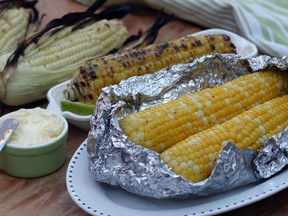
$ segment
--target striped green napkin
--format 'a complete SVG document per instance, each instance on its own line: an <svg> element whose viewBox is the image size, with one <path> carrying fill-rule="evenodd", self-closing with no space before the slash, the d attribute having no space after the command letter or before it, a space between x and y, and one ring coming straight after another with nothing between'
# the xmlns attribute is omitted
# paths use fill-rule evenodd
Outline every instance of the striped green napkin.
<svg viewBox="0 0 288 216"><path fill-rule="evenodd" d="M174 14L176 17L193 22L207 28L220 28L228 30L238 34L246 38L256 44L261 53L277 57L288 56L288 0L133 0L126 0L126 2L130 2L144 4L156 9L164 8L166 12ZM111 4L118 1L107 1ZM90 1L88 0L78 0L79 2L84 1Z"/></svg>

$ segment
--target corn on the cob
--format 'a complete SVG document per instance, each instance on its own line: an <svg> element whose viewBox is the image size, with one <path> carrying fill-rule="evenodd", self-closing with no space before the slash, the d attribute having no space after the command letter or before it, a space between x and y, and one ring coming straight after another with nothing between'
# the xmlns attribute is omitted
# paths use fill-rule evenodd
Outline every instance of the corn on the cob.
<svg viewBox="0 0 288 216"><path fill-rule="evenodd" d="M0 34L0 48L1 46L0 52L1 50L0 55L2 55L8 52L12 52L19 44L25 37L27 29L28 23L29 15L26 13L24 8L12 8L4 11L0 16L0 27L1 25Z"/></svg>
<svg viewBox="0 0 288 216"><path fill-rule="evenodd" d="M75 26L66 27L50 35L44 35L37 43L33 43L28 46L23 55L19 59L15 69L12 61L11 66L5 67L0 84L0 94L2 102L9 105L20 105L35 101L46 97L46 93L51 87L72 77L75 69L89 59L104 55L110 52L111 50L116 49L122 45L126 39L127 35L127 29L121 21L117 20L108 20L104 19L76 29Z"/></svg>
<svg viewBox="0 0 288 216"><path fill-rule="evenodd" d="M38 16L34 16L33 20L32 17L25 8L30 8L35 13L39 14L34 6L37 1L32 2L28 3L24 1L2 1L0 4L0 56L7 53L12 53L17 47L24 39L27 34L32 33L29 31L34 31L38 29L41 20L38 20ZM31 29L35 27L35 29Z"/></svg>
<svg viewBox="0 0 288 216"><path fill-rule="evenodd" d="M288 95L275 98L269 101L259 105L249 110L244 112L228 121L193 135L171 147L162 153L161 156L164 162L177 174L181 175L193 182L198 182L209 177L215 164L215 162L219 155L220 150L230 141L240 148L249 148L253 150L260 150L262 147L264 142L270 137L282 131L286 127L288 126Z"/></svg>
<svg viewBox="0 0 288 216"><path fill-rule="evenodd" d="M188 94L178 99L169 101L168 103L160 104L142 111L131 114L123 118L119 123L123 131L131 141L135 143L151 149L160 153L171 146L193 134L217 124L221 123L260 103L267 101L275 97L288 93L288 77L286 73L269 71L265 71L243 76L219 86L212 88L208 88L192 94Z"/></svg>
<svg viewBox="0 0 288 216"><path fill-rule="evenodd" d="M77 30L73 32L68 28L64 31L58 32L54 35L46 37L42 37L40 41L36 44L34 43L26 49L24 57L19 62L19 67L35 68L42 68L44 67L48 70L57 70L71 64L79 65L81 63L98 56L102 56L121 46L126 39L127 35L127 30L122 21L116 20L108 20L104 19L89 25L82 29Z"/></svg>
<svg viewBox="0 0 288 216"><path fill-rule="evenodd" d="M198 37L187 36L176 40L172 40L164 43L150 45L142 49L125 51L93 60L84 66L80 67L78 71L76 71L71 81L64 92L65 98L71 100L77 100L81 102L94 105L103 87L113 84L117 84L122 80L137 75L141 75L155 72L161 69L170 67L175 64L191 62L196 58L204 55L218 52L221 53L235 53L235 48L228 36L224 35L211 35L209 36L196 36Z"/></svg>

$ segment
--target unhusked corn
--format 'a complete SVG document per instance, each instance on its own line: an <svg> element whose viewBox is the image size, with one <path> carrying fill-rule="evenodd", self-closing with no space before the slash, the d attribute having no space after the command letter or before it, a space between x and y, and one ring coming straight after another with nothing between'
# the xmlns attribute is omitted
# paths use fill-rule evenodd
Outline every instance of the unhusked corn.
<svg viewBox="0 0 288 216"><path fill-rule="evenodd" d="M197 57L214 53L235 53L236 50L229 37L225 35L210 35L206 36L199 36L195 37L191 36L187 36L179 39L157 44L153 44L142 49L137 49L125 51L93 60L79 68L75 73L71 81L64 92L65 98L71 100L77 100L81 102L94 105L96 102L101 92L103 87L118 83L122 80L130 77L153 73L161 69L170 67L176 64L192 62Z"/></svg>
<svg viewBox="0 0 288 216"><path fill-rule="evenodd" d="M29 15L25 10L24 8L20 7L13 7L11 8L7 8L3 11L0 14L0 56L6 53L9 53L13 51L25 37L28 29L29 21Z"/></svg>
<svg viewBox="0 0 288 216"><path fill-rule="evenodd" d="M85 27L73 30L73 27L68 27L65 30L57 32L52 35L46 36L41 38L40 42L36 44L32 44L26 49L25 54L20 60L21 67L46 68L49 70L56 70L72 64L80 65L88 60L108 54L109 52L122 46L127 37L128 32L122 21L116 20L117 19L109 20L103 19L85 26ZM74 75L71 72L70 78Z"/></svg>
<svg viewBox="0 0 288 216"><path fill-rule="evenodd" d="M172 100L167 103L157 105L148 109L131 114L123 118L119 123L123 131L133 143L146 147L160 153L180 141L191 135L199 132L212 126L226 121L246 110L259 104L281 95L288 93L288 78L287 73L271 71L265 71L243 76L219 86L212 88L208 88L192 94L188 94L176 100Z"/></svg>
<svg viewBox="0 0 288 216"><path fill-rule="evenodd" d="M261 149L264 142L270 137L282 131L286 127L288 126L288 95L275 98L246 111L235 117L221 124L216 125L210 128L195 134L181 141L165 151L160 155L163 160L175 173L180 175L193 182L198 182L203 180L210 176L216 160L222 147L231 142L241 149L248 148L255 150Z"/></svg>
<svg viewBox="0 0 288 216"><path fill-rule="evenodd" d="M61 28L43 35L35 41L31 43L33 36L26 39L20 46L20 48L25 47L24 53L17 53L22 49L16 50L14 54L10 56L2 74L0 81L0 98L3 103L13 106L27 104L45 98L49 89L54 86L62 82L72 78L75 69L88 60L94 58L108 54L109 52L122 46L127 38L128 30L122 21L114 19L110 20L103 19L99 21L94 21L79 23Z"/></svg>

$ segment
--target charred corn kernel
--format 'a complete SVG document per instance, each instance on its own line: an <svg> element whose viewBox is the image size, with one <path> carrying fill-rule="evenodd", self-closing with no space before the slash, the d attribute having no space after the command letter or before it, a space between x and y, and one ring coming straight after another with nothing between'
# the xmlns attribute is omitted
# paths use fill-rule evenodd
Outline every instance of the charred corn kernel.
<svg viewBox="0 0 288 216"><path fill-rule="evenodd" d="M16 49L17 45L25 38L29 22L29 15L30 14L26 13L25 9L20 7L18 8L14 7L16 8L10 8L5 10L0 13L0 55L11 52L15 49Z"/></svg>
<svg viewBox="0 0 288 216"><path fill-rule="evenodd" d="M224 35L211 35L209 36L201 36L195 37L189 36L159 44L153 44L142 49L125 51L93 60L84 66L80 67L74 76L64 93L65 98L69 100L78 100L83 103L94 104L102 91L102 87L119 83L122 79L126 79L133 76L153 73L161 69L169 67L175 64L191 62L197 57L213 53L235 53L235 48L228 36ZM101 84L99 86L99 80L101 80Z"/></svg>
<svg viewBox="0 0 288 216"><path fill-rule="evenodd" d="M11 106L26 104L46 97L47 91L53 86L61 82L71 79L76 68L77 68L89 59L105 55L111 51L122 46L127 36L127 29L121 21L117 20L108 20L104 19L99 21L87 24L83 26L77 25L67 26L50 34L45 34L38 40L34 43L30 43L25 50L23 56L22 54L15 66L12 61L5 67L0 80L0 98L3 103Z"/></svg>
<svg viewBox="0 0 288 216"><path fill-rule="evenodd" d="M123 131L128 137L134 143L151 149L160 153L175 144L191 135L215 125L223 122L258 104L284 94L288 92L288 77L286 73L269 71L265 71L243 76L219 86L212 88L208 88L192 94L188 94L176 100L169 101L168 103L160 104L127 116L120 120L120 125ZM269 88L266 87L268 84Z"/></svg>
<svg viewBox="0 0 288 216"><path fill-rule="evenodd" d="M176 174L181 175L185 178L193 182L199 182L209 177L221 150L228 142L233 142L238 148L249 148L253 150L260 150L264 142L270 137L282 131L286 127L288 126L288 95L278 97L254 107L223 123L212 127L196 134L192 135L186 139L181 141L165 151L160 155L163 160Z"/></svg>

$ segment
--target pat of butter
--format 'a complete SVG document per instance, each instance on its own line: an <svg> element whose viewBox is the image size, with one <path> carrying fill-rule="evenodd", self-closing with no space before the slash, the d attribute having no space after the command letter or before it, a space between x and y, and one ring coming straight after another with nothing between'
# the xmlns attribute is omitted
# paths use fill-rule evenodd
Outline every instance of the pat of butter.
<svg viewBox="0 0 288 216"><path fill-rule="evenodd" d="M54 139L60 135L64 128L64 124L60 118L44 109L38 107L33 109L20 109L17 111L12 113L10 116L19 120L19 124L17 128L11 137L9 143L16 145L23 146L27 146L38 145L45 142L50 141Z"/></svg>

